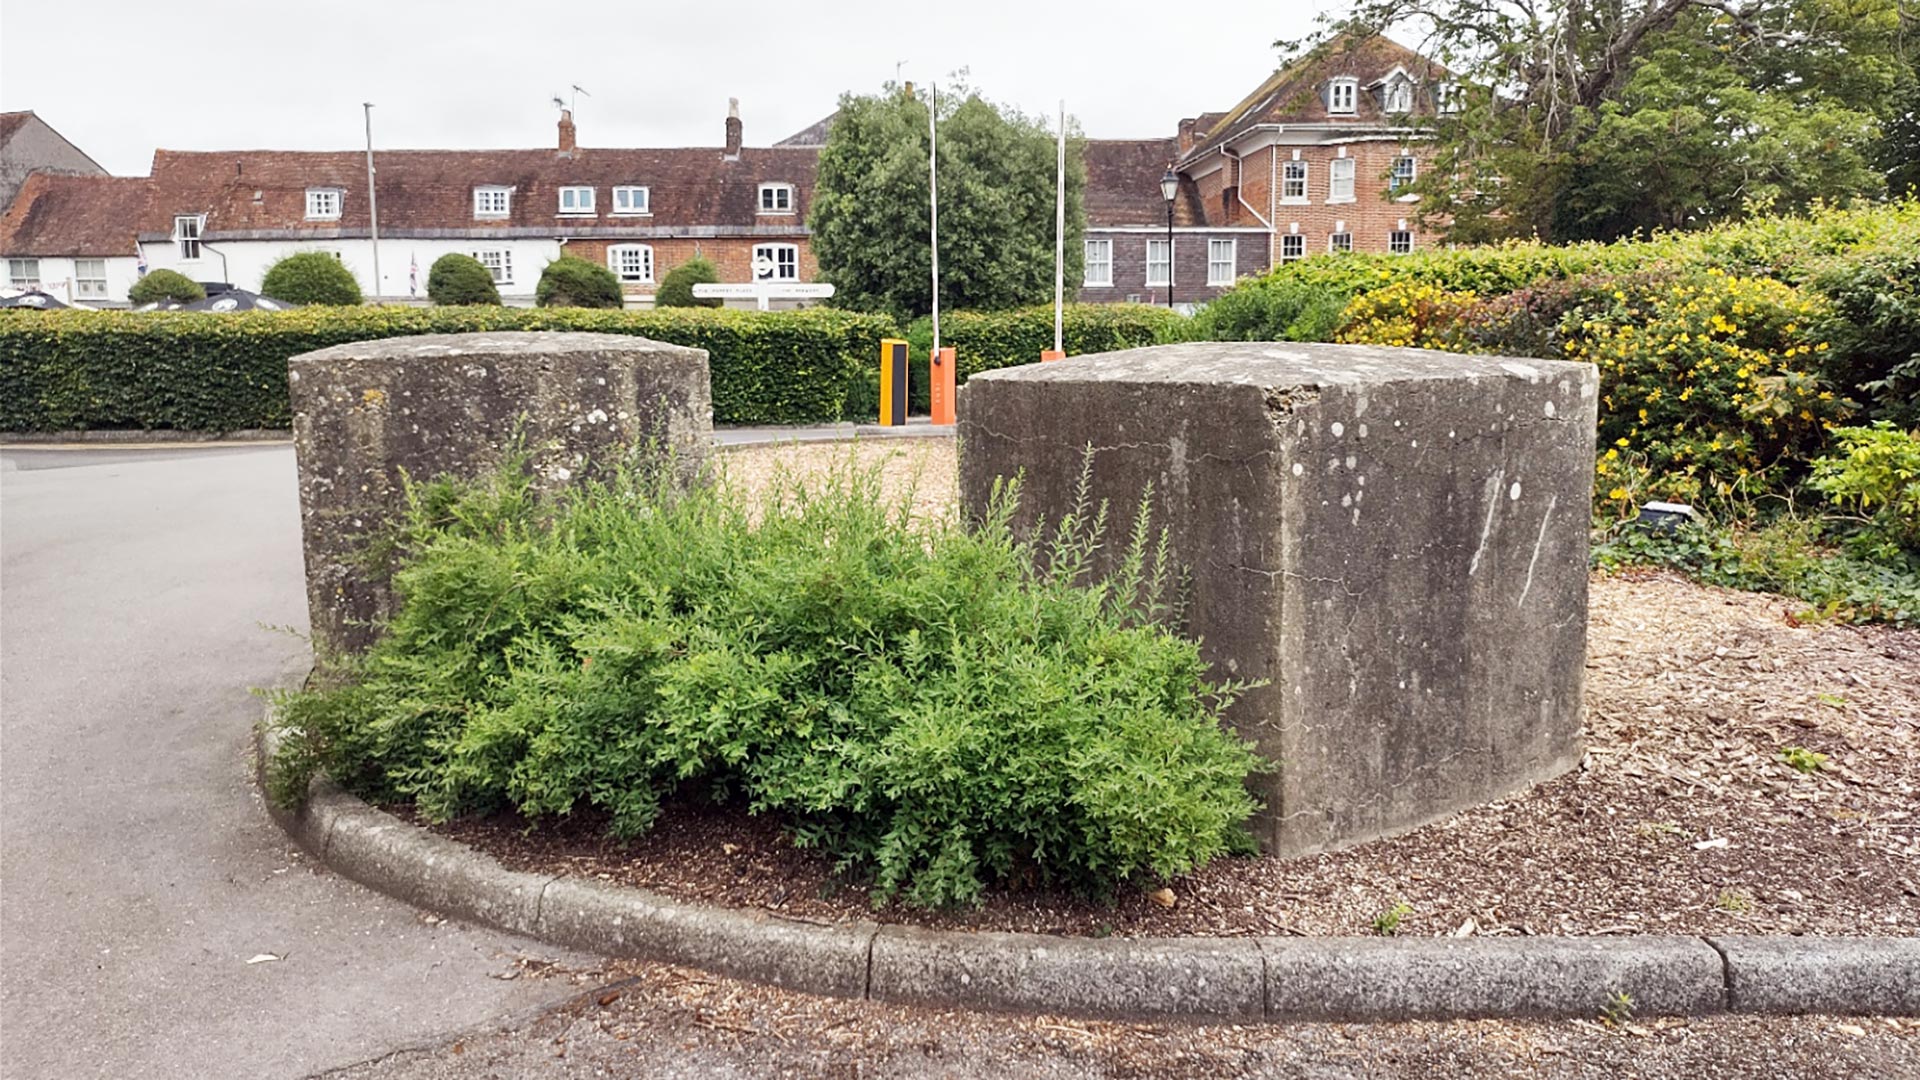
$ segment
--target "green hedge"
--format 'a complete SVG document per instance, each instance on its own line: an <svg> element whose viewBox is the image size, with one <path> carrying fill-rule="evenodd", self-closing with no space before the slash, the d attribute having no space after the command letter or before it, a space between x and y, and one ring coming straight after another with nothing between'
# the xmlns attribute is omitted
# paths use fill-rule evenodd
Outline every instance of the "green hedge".
<svg viewBox="0 0 1920 1080"><path fill-rule="evenodd" d="M961 311L943 315L941 325L942 345L955 347L958 377L962 381L977 372L1038 362L1043 351L1053 348L1053 309L1050 305L1002 311ZM1062 323L1062 342L1067 356L1103 352L1188 339L1190 320L1171 309L1141 304L1075 304L1065 307Z"/></svg>
<svg viewBox="0 0 1920 1080"><path fill-rule="evenodd" d="M0 320L0 431L48 431L102 428L222 431L290 426L285 362L293 355L341 343L418 334L510 330L569 330L633 334L709 351L714 411L716 423L804 423L839 419L850 391L876 361L878 340L895 331L889 318L827 309L767 313L703 309L636 311L470 307L416 308L390 306L233 313L64 311L8 314Z"/></svg>

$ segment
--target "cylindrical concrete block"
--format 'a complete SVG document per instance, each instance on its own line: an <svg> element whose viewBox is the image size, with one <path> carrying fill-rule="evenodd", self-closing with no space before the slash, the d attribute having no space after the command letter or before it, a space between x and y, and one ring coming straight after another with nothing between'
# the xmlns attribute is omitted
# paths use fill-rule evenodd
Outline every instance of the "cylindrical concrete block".
<svg viewBox="0 0 1920 1080"><path fill-rule="evenodd" d="M405 504L403 475L418 481L445 475L468 478L498 466L518 438L543 484L564 484L635 451L670 458L685 479L697 475L712 447L708 356L701 350L616 334L503 332L405 337L342 345L293 357L289 362L311 624L317 649L356 651L371 643L392 611L389 570L368 559L368 548L394 526Z"/></svg>

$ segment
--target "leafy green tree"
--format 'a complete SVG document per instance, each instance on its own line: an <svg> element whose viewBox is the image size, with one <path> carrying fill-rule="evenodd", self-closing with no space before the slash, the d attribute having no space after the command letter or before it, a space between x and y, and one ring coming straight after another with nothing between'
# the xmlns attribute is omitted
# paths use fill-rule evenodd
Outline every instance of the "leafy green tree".
<svg viewBox="0 0 1920 1080"><path fill-rule="evenodd" d="M178 272L167 269L156 269L141 277L129 290L129 300L136 305L158 302L188 303L205 298L204 289L197 283Z"/></svg>
<svg viewBox="0 0 1920 1080"><path fill-rule="evenodd" d="M1876 149L1876 162L1885 172L1889 191L1896 196L1920 190L1920 52L1916 52L1913 62L1901 77L1889 114L1884 122L1881 140Z"/></svg>
<svg viewBox="0 0 1920 1080"><path fill-rule="evenodd" d="M546 265L536 287L536 303L542 307L619 308L624 304L623 292L617 276L608 268L598 263L572 256L564 256Z"/></svg>
<svg viewBox="0 0 1920 1080"><path fill-rule="evenodd" d="M500 305L502 300L489 270L474 257L457 253L448 253L435 261L429 271L427 289L429 298L436 304L453 306L468 305Z"/></svg>
<svg viewBox="0 0 1920 1080"><path fill-rule="evenodd" d="M713 263L702 256L695 256L667 272L655 294L655 304L660 307L719 307L724 302L718 298L697 298L693 292L693 285L720 282L719 274Z"/></svg>
<svg viewBox="0 0 1920 1080"><path fill-rule="evenodd" d="M286 256L273 264L264 276L260 290L263 295L296 304L312 305L354 306L362 303L362 293L355 277L338 258L325 252L309 251Z"/></svg>
<svg viewBox="0 0 1920 1080"><path fill-rule="evenodd" d="M1051 299L1054 272L1056 135L1047 121L993 104L963 86L939 97L939 229L942 307L996 310ZM836 285L836 305L909 317L931 311L928 148L928 104L890 85L879 95L845 94L823 150L809 223L822 276ZM1082 255L1084 167L1077 137L1068 152L1066 276L1077 280Z"/></svg>

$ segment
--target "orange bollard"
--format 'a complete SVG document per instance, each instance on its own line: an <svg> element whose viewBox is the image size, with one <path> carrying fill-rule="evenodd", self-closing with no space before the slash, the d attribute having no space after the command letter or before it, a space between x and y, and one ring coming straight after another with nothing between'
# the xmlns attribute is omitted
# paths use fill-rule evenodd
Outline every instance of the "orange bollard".
<svg viewBox="0 0 1920 1080"><path fill-rule="evenodd" d="M1042 362L1061 360L1065 358L1065 352L1058 350L1053 350L1049 349L1042 352L1041 357Z"/></svg>
<svg viewBox="0 0 1920 1080"><path fill-rule="evenodd" d="M908 343L900 339L883 339L881 343L880 372L880 404L878 421L880 426L904 426L907 422L908 388Z"/></svg>
<svg viewBox="0 0 1920 1080"><path fill-rule="evenodd" d="M955 404L957 365L956 350L951 347L945 347L936 351L931 360L930 374L931 423L935 425L952 425L956 423Z"/></svg>

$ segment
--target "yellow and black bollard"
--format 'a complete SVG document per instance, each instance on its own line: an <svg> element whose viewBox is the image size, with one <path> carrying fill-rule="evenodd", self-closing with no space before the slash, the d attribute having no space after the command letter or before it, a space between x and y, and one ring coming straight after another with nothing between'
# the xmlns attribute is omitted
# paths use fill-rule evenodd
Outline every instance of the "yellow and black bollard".
<svg viewBox="0 0 1920 1080"><path fill-rule="evenodd" d="M884 426L904 426L907 422L908 394L908 342L897 339L882 339L881 344L879 425Z"/></svg>

